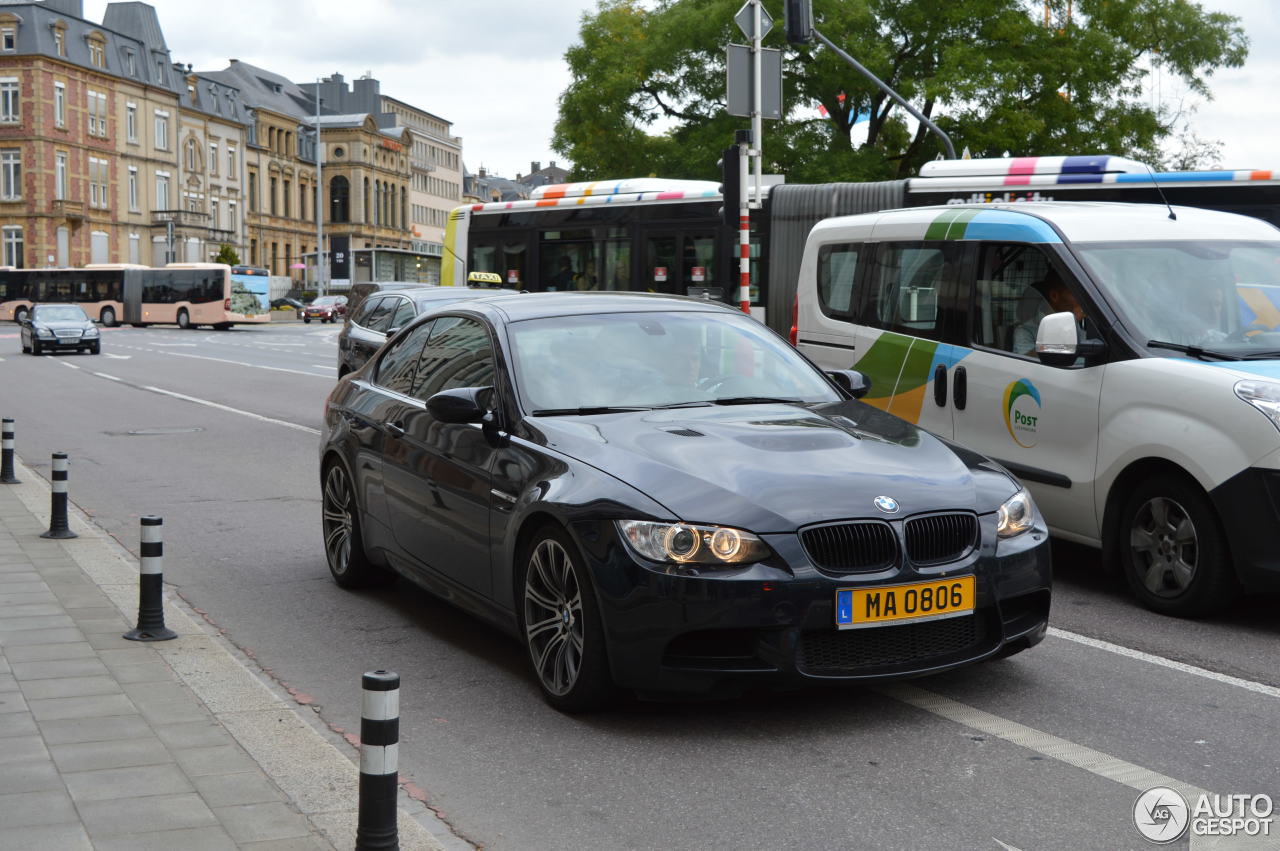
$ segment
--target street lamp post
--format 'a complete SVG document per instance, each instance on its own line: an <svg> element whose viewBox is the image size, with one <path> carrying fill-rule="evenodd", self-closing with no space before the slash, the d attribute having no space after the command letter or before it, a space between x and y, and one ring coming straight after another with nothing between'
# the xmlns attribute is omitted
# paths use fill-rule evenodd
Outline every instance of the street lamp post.
<svg viewBox="0 0 1280 851"><path fill-rule="evenodd" d="M316 277L317 295L321 296L325 295L325 286L323 220L324 216L320 119L321 107L320 91L321 80L317 77L315 93L315 183L316 189L315 210L317 235L316 254Z"/></svg>

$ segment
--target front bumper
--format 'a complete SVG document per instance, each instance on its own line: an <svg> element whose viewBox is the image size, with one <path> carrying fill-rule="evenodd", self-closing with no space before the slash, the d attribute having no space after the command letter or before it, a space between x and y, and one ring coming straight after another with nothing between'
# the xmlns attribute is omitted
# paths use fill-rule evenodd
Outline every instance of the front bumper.
<svg viewBox="0 0 1280 851"><path fill-rule="evenodd" d="M1051 565L1047 530L1042 527L995 546L995 516L981 517L982 545L962 560L932 568L897 567L878 573L833 577L812 565L797 534L763 535L776 557L748 567L693 576L676 567L644 562L619 540L611 522L585 524L575 529L594 578L615 681L621 686L649 694L731 695L753 686L794 687L823 682L869 682L920 676L951 669L1039 643L1046 633L1051 596ZM847 630L835 628L835 598L837 589L906 583L965 575L976 576L976 607L971 614L930 621Z"/></svg>
<svg viewBox="0 0 1280 851"><path fill-rule="evenodd" d="M99 346L100 336L88 337L81 335L76 336L32 337L33 341L39 344L42 349L48 351L61 349L68 350L75 350Z"/></svg>
<svg viewBox="0 0 1280 851"><path fill-rule="evenodd" d="M1246 469L1212 490L1209 495L1221 520L1238 578L1245 589L1252 592L1280 591L1280 549L1275 546L1275 530L1280 527L1280 470L1254 467Z"/></svg>

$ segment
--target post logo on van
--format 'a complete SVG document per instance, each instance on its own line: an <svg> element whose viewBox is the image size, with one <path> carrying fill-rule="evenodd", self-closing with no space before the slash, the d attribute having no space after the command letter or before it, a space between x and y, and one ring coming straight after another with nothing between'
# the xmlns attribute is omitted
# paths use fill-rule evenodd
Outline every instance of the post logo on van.
<svg viewBox="0 0 1280 851"><path fill-rule="evenodd" d="M1038 421L1041 415L1041 398L1038 390L1028 379L1018 379L1007 385L1003 395L1003 410L1006 427L1015 443L1024 448L1033 448L1037 443L1037 435Z"/></svg>

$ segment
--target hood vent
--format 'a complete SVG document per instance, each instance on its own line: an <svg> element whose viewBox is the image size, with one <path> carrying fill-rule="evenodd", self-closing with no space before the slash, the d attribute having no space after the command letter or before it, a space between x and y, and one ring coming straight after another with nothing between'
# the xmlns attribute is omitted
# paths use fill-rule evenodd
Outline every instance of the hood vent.
<svg viewBox="0 0 1280 851"><path fill-rule="evenodd" d="M706 435L704 433L688 428L676 428L674 429L664 429L667 433L679 436L694 437L701 437Z"/></svg>

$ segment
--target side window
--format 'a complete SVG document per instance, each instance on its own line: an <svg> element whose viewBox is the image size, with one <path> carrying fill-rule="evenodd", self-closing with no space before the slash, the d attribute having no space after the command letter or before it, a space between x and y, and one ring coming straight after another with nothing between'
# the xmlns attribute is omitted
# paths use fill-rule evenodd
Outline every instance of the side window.
<svg viewBox="0 0 1280 851"><path fill-rule="evenodd" d="M411 392L421 353L429 338L432 323L428 322L395 340L379 363L377 370L376 383L391 390L407 395Z"/></svg>
<svg viewBox="0 0 1280 851"><path fill-rule="evenodd" d="M869 294L865 320L875 327L908 335L942 340L955 332L949 326L950 310L959 287L959 275L962 243L934 244L904 243L881 243L870 276Z"/></svg>
<svg viewBox="0 0 1280 851"><path fill-rule="evenodd" d="M377 297L368 297L357 309L352 318L353 324L357 324L366 327L368 318L382 299Z"/></svg>
<svg viewBox="0 0 1280 851"><path fill-rule="evenodd" d="M394 300L397 304L389 323L389 328L396 329L403 327L413 320L413 318L417 315L413 304L409 299L403 298L395 298Z"/></svg>
<svg viewBox="0 0 1280 851"><path fill-rule="evenodd" d="M494 382L494 357L489 337L484 326L479 321L458 317L443 317L431 322L432 333L423 352L412 391L413 396L424 400L441 391L461 387L493 386Z"/></svg>
<svg viewBox="0 0 1280 851"><path fill-rule="evenodd" d="M974 344L1020 355L1034 356L1035 339L1040 320L1050 313L1071 309L1067 301L1075 302L1044 251L1034 244L984 244L980 251L972 314L971 338Z"/></svg>
<svg viewBox="0 0 1280 851"><path fill-rule="evenodd" d="M852 315L855 282L861 245L844 244L822 246L819 251L817 274L817 289L820 308L824 314L834 317L848 317Z"/></svg>
<svg viewBox="0 0 1280 851"><path fill-rule="evenodd" d="M390 297L385 297L378 300L371 312L367 315L363 324L369 330L385 334L390 327L390 321L397 299Z"/></svg>

